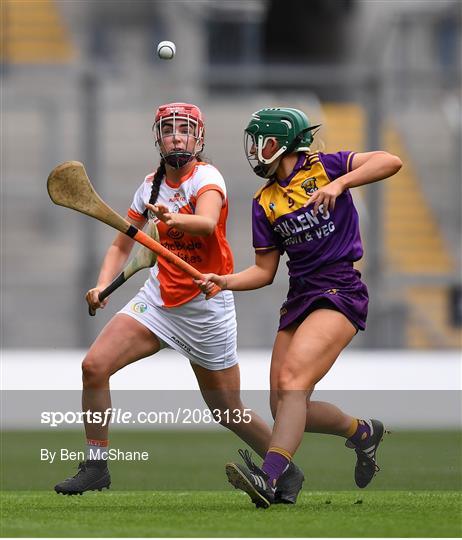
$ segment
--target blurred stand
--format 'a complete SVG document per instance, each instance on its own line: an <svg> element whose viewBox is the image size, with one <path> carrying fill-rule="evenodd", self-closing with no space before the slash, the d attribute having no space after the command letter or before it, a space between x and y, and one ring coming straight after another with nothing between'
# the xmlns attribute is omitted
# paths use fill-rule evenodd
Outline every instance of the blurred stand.
<svg viewBox="0 0 462 540"><path fill-rule="evenodd" d="M111 299L109 306L94 319L87 319L84 292L95 284L101 260L115 232L89 218L52 206L44 190L47 173L58 163L72 158L83 161L99 194L121 214L125 213L135 189L158 162L151 133L154 110L161 102L179 100L197 102L205 111L207 127L206 154L225 176L230 196L229 236L238 270L252 263L250 199L259 186L242 155L242 132L251 112L266 106L290 105L304 109L314 121L322 121L326 151L388 149L404 155L405 169L397 178L356 191L366 255L360 267L371 293L368 331L354 340L353 347L460 348L460 331L453 325L450 297L461 281L461 158L460 69L461 4L445 0L431 6L426 2L306 1L225 0L105 2L88 3L44 0L37 4L55 14L56 34L68 44L69 54L58 53L56 36L40 58L40 44L16 34L30 22L41 33L32 11L18 15L18 2L3 1L2 90L2 217L2 315L3 347L14 348L87 347L113 313L133 295L146 276L135 277ZM236 295L241 347L270 347L277 327L277 314L288 285L284 267L271 288ZM176 42L178 54L171 63L155 58L155 45L165 38ZM23 49L13 49L22 38Z"/></svg>
<svg viewBox="0 0 462 540"><path fill-rule="evenodd" d="M80 131L81 135L80 150L81 160L84 164L88 175L96 191L99 192L100 188L101 152L100 148L101 126L100 107L101 79L94 65L89 65L79 74L81 123ZM89 276L95 276L95 269L102 263L98 247L100 237L99 232L101 228L99 223L92 219L84 219L79 228L80 236L79 255L78 282L77 293L74 305L80 307L84 293L92 286ZM75 309L75 322L81 333L82 338L90 342L94 331L94 326L86 311L81 309Z"/></svg>

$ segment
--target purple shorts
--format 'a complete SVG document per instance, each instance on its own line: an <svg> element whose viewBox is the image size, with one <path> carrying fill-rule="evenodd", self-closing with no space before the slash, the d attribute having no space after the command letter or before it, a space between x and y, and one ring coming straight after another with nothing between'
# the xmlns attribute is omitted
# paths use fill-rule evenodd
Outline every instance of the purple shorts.
<svg viewBox="0 0 462 540"><path fill-rule="evenodd" d="M359 271L353 268L353 264L349 262L338 262L324 267L309 275L297 278L291 276L288 295L280 310L280 321L278 330L282 330L298 320L301 322L315 307L329 307L343 313L353 324L358 330L365 330L368 305L368 293L366 285L361 281L361 275Z"/></svg>

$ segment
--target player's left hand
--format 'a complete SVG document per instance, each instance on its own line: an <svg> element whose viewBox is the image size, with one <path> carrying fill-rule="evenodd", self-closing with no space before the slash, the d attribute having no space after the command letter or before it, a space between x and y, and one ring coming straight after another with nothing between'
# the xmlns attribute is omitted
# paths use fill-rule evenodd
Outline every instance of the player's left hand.
<svg viewBox="0 0 462 540"><path fill-rule="evenodd" d="M148 209L150 209L160 221L164 222L167 226L175 226L175 219L176 213L171 213L168 207L162 204L158 204L154 205L147 203L146 205Z"/></svg>
<svg viewBox="0 0 462 540"><path fill-rule="evenodd" d="M203 274L203 279L193 279L193 281L199 288L202 292L206 294L210 294L213 290L216 284L221 290L225 290L227 287L227 281L226 277L211 273Z"/></svg>
<svg viewBox="0 0 462 540"><path fill-rule="evenodd" d="M342 183L337 181L334 181L329 184L319 189L312 194L307 202L304 206L309 206L314 205L313 208L314 215L316 215L322 203L324 210L328 210L332 211L334 209L336 200L338 196L342 194L344 190Z"/></svg>

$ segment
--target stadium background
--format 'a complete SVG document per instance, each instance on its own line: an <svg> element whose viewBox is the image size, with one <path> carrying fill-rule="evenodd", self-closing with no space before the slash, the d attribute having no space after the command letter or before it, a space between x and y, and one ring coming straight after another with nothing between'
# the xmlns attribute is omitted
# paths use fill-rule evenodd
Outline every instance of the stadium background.
<svg viewBox="0 0 462 540"><path fill-rule="evenodd" d="M114 232L100 223L52 204L46 192L46 176L55 165L70 158L82 161L102 198L123 215L139 182L159 163L150 132L156 106L175 100L196 102L206 114L206 155L224 174L230 197L228 233L238 270L252 263L250 199L260 184L246 162L242 147L243 129L251 113L265 106L294 106L305 110L313 122L324 124L319 136L325 151L386 149L401 156L405 166L393 179L355 191L366 255L359 266L372 294L367 332L356 337L323 387L343 399L350 391L385 391L381 410L401 428L443 428L450 431L404 432L391 443L384 464L390 475L377 479L377 489L460 489L460 364L462 309L461 284L461 3L457 0L374 0L215 0L137 1L1 0L1 191L2 292L1 296L2 369L4 396L4 430L16 427L11 405L17 402L16 391L27 392L21 427L37 429L34 391L75 390L69 398L79 407L80 361L91 342L116 309L134 294L146 276L139 274L113 295L108 308L89 318L83 296L96 279L100 263ZM277 325L277 312L288 288L284 263L272 287L235 295L244 388L259 391L258 400L266 397L269 352ZM4 431L3 489L48 489L50 473L39 467L33 453L42 444L81 444L81 433L46 434L51 443L29 431ZM195 389L193 374L182 357L168 351L130 367L113 377L115 389ZM173 431L153 441L139 432L137 445L155 445L162 475L154 481L154 489L197 489L194 478L188 484L167 474L182 458L182 444L190 444L191 456L208 454L207 437L199 432L187 441ZM351 472L330 444L314 438L312 448L300 458L310 474L310 489L351 489ZM151 472L139 465L134 474L118 464L117 477L121 489L153 489ZM236 447L234 436L220 432L213 459L217 469ZM173 62L160 61L154 53L157 42L166 39L176 42L177 55ZM207 477L206 488L224 489L220 473ZM71 473L67 462L52 470L53 479ZM330 462L313 471L313 463L329 454ZM412 401L419 390L421 402ZM404 409L406 421L398 423Z"/></svg>
<svg viewBox="0 0 462 540"><path fill-rule="evenodd" d="M304 109L315 122L324 124L319 135L328 151L385 148L400 155L406 165L396 178L355 192L359 205L366 254L361 266L371 292L369 329L355 340L351 347L441 349L460 347L461 301L461 227L460 1L391 1L222 1L130 2L16 1L2 1L2 134L3 348L86 348L114 310L135 292L146 275L136 277L114 296L108 309L92 319L88 318L82 295L95 281L102 258L114 232L93 220L51 205L44 186L49 171L58 163L72 158L83 161L100 195L121 214L126 211L136 186L159 162L150 136L154 110L162 102L177 100L197 102L204 110L207 123L206 154L223 173L230 193L229 237L238 270L252 262L250 202L260 183L249 169L242 148L243 128L251 112L266 106L291 105ZM236 296L240 347L270 348L277 322L277 311L287 291L285 267L282 263L273 287ZM157 59L154 46L164 38L176 41L178 54L172 63Z"/></svg>

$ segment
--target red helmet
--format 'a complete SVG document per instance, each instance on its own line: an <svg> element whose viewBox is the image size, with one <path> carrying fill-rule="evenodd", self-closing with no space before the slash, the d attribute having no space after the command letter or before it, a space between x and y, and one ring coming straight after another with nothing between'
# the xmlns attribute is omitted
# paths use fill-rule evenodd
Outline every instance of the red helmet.
<svg viewBox="0 0 462 540"><path fill-rule="evenodd" d="M177 102L162 105L157 109L155 117L155 123L159 121L162 118L166 118L175 116L190 117L197 121L203 129L203 118L201 110L196 106L192 104Z"/></svg>
<svg viewBox="0 0 462 540"><path fill-rule="evenodd" d="M186 103L176 102L160 106L156 111L153 129L157 146L161 155L168 164L176 168L180 168L190 161L202 151L204 146L204 124L201 110L195 105ZM191 133L188 128L188 137L193 137L195 140L194 151L192 152L185 150L174 150L166 154L162 147L162 124L168 120L172 121L173 127L173 131L176 132L177 126L181 121L185 121L188 125L194 128Z"/></svg>

